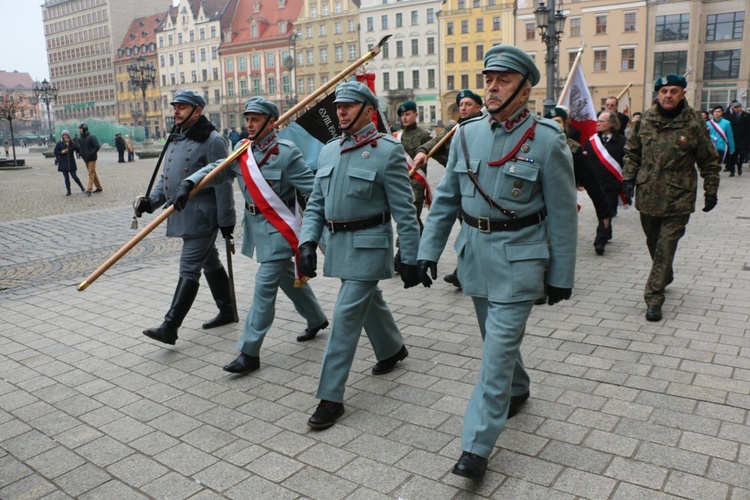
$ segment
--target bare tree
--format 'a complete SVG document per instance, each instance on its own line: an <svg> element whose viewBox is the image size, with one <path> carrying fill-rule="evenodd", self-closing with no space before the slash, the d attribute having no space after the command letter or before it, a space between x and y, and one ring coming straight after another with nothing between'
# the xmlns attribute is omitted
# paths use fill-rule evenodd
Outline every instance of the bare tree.
<svg viewBox="0 0 750 500"><path fill-rule="evenodd" d="M14 167L17 165L14 134L13 124L13 120L17 117L18 113L24 106L23 102L26 97L21 94L8 89L0 97L0 120L6 120L9 122L11 137L11 143L13 150Z"/></svg>

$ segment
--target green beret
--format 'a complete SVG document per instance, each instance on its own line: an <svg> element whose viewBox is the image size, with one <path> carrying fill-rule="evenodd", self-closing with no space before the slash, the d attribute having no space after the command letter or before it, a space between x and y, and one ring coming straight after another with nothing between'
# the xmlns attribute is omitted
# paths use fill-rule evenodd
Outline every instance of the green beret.
<svg viewBox="0 0 750 500"><path fill-rule="evenodd" d="M544 114L544 118L551 119L555 117L560 117L567 122L568 116L568 112L564 108L560 107L555 107L546 111Z"/></svg>
<svg viewBox="0 0 750 500"><path fill-rule="evenodd" d="M397 113L399 117L404 113L408 111L417 111L417 106L415 102L411 100L408 100L403 103L397 108Z"/></svg>
<svg viewBox="0 0 750 500"><path fill-rule="evenodd" d="M657 91L664 86L679 86L683 88L683 89L687 87L687 81L685 77L680 75L670 74L660 78L655 81L654 86L654 91Z"/></svg>
<svg viewBox="0 0 750 500"><path fill-rule="evenodd" d="M377 110L379 107L378 100L371 90L363 83L356 81L348 81L338 85L336 89L334 103L345 103L358 102L373 106Z"/></svg>
<svg viewBox="0 0 750 500"><path fill-rule="evenodd" d="M459 92L456 97L456 102L457 106L460 106L460 101L465 98L469 98L473 100L481 106L482 104L482 98L478 95L472 91L468 89L464 89Z"/></svg>
<svg viewBox="0 0 750 500"><path fill-rule="evenodd" d="M256 113L270 116L275 119L279 119L279 112L276 104L259 96L248 99L245 103L245 108L243 114Z"/></svg>
<svg viewBox="0 0 750 500"><path fill-rule="evenodd" d="M492 72L515 72L524 75L528 75L528 79L533 87L540 81L541 76L539 71L534 62L528 54L515 46L501 44L493 47L486 52L484 58L484 68L483 73Z"/></svg>
<svg viewBox="0 0 750 500"><path fill-rule="evenodd" d="M196 107L205 108L206 103L202 95L194 91L190 90L180 90L175 93L173 100L169 103L172 105L179 103L184 103L189 104Z"/></svg>

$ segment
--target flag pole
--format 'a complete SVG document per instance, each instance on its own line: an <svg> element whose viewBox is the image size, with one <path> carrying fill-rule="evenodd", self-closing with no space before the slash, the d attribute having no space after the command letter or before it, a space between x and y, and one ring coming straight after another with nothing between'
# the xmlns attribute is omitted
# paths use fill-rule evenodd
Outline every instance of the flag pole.
<svg viewBox="0 0 750 500"><path fill-rule="evenodd" d="M582 43L578 50L576 57L570 70L564 86L559 97L557 105L558 106L562 105L565 96L569 90L571 82L571 77L577 68L580 63L581 56L583 51L585 47L585 43Z"/></svg>
<svg viewBox="0 0 750 500"><path fill-rule="evenodd" d="M110 257L76 287L79 292L86 290L90 285L116 263L174 212L174 205L169 205L166 209ZM385 35L379 43L359 59L351 64L326 83L281 116L277 121L277 126L291 118L308 104L325 92L366 62L373 58L381 52L382 47L391 35ZM190 197L194 196L199 190L207 185L223 170L236 160L250 145L252 141L246 141L210 172L191 190Z"/></svg>
<svg viewBox="0 0 750 500"><path fill-rule="evenodd" d="M631 82L627 84L627 85L617 96L617 100L619 101L625 93L629 91L633 84L632 82Z"/></svg>

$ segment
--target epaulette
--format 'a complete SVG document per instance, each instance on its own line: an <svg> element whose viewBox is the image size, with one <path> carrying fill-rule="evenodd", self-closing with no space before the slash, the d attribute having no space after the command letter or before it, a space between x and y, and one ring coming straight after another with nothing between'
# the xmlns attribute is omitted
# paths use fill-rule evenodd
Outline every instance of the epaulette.
<svg viewBox="0 0 750 500"><path fill-rule="evenodd" d="M377 140L380 140L385 139L395 144L396 143L400 143L401 142L390 134L380 133L377 136Z"/></svg>
<svg viewBox="0 0 750 500"><path fill-rule="evenodd" d="M548 119L534 115L533 119L534 118L537 123L545 126L550 128L554 130L558 133L564 133L564 132L560 125L556 122L550 119Z"/></svg>

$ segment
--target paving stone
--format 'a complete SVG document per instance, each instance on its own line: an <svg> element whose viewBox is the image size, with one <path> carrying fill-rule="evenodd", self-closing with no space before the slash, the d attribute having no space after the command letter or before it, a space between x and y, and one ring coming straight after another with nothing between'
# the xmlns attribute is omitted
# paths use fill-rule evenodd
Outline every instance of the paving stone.
<svg viewBox="0 0 750 500"><path fill-rule="evenodd" d="M663 467L675 469L696 475L702 475L706 472L709 462L708 456L682 450L675 448L652 443L642 443L634 458L641 461L649 462Z"/></svg>
<svg viewBox="0 0 750 500"><path fill-rule="evenodd" d="M339 499L348 498L348 494L357 488L357 484L351 482L329 473L314 469L310 467L306 467L284 482L284 486L299 493L307 498L320 499Z"/></svg>
<svg viewBox="0 0 750 500"><path fill-rule="evenodd" d="M678 471L674 471L670 476L664 489L668 493L672 493L686 498L706 500L718 500L727 498L729 488L724 484L701 477L695 476Z"/></svg>
<svg viewBox="0 0 750 500"><path fill-rule="evenodd" d="M446 485L439 482L430 480L419 476L412 476L407 482L396 491L397 498L420 498L424 497L439 498L451 498L455 496L457 492L457 488Z"/></svg>
<svg viewBox="0 0 750 500"><path fill-rule="evenodd" d="M669 446L676 446L682 433L677 429L666 427L662 425L657 425L641 421L622 418L618 424L615 432L620 435Z"/></svg>
<svg viewBox="0 0 750 500"><path fill-rule="evenodd" d="M134 453L134 451L126 446L105 435L93 441L79 447L75 451L91 462L101 467L105 467L126 457Z"/></svg>
<svg viewBox="0 0 750 500"><path fill-rule="evenodd" d="M2 448L13 454L17 458L24 461L39 454L56 447L57 445L53 440L41 433L34 430L18 435L2 442Z"/></svg>
<svg viewBox="0 0 750 500"><path fill-rule="evenodd" d="M609 454L564 442L551 440L539 455L539 458L549 462L557 463L566 467L570 467L596 474L601 474L612 460L613 456Z"/></svg>
<svg viewBox="0 0 750 500"><path fill-rule="evenodd" d="M223 462L218 462L194 475L194 479L201 484L205 485L217 491L222 492L242 481L249 477L250 473L236 466Z"/></svg>
<svg viewBox="0 0 750 500"><path fill-rule="evenodd" d="M210 455L198 449L183 443L181 443L153 456L154 458L165 465L181 474L189 476L194 474L215 463L217 459Z"/></svg>
<svg viewBox="0 0 750 500"><path fill-rule="evenodd" d="M679 444L680 448L695 452L702 453L732 461L736 459L739 446L737 443L701 434L690 432L684 432Z"/></svg>
<svg viewBox="0 0 750 500"><path fill-rule="evenodd" d="M501 449L495 456L490 458L489 468L503 474L545 486L549 486L555 479L563 468L559 465L547 461L525 456L517 453Z"/></svg>
<svg viewBox="0 0 750 500"><path fill-rule="evenodd" d="M565 468L561 473L559 477L553 485L555 489L570 493L585 498L597 499L602 498L608 498L616 485L616 481L601 476L578 470Z"/></svg>
<svg viewBox="0 0 750 500"><path fill-rule="evenodd" d="M55 486L51 483L40 476L36 474L31 474L0 489L0 498L6 499L36 499L41 498L55 491Z"/></svg>
<svg viewBox="0 0 750 500"><path fill-rule="evenodd" d="M84 464L85 460L79 456L62 446L58 446L29 459L26 463L38 472L48 478L53 479L74 469Z"/></svg>
<svg viewBox="0 0 750 500"><path fill-rule="evenodd" d="M626 457L630 457L639 445L637 440L617 435L596 430L593 430L585 440L584 445L606 453L610 453Z"/></svg>
<svg viewBox="0 0 750 500"><path fill-rule="evenodd" d="M605 476L657 490L661 490L668 473L667 469L629 459L615 457L604 473Z"/></svg>
<svg viewBox="0 0 750 500"><path fill-rule="evenodd" d="M572 500L576 498L574 495L542 487L536 484L511 477L506 480L496 491L494 497L499 498L534 500Z"/></svg>
<svg viewBox="0 0 750 500"><path fill-rule="evenodd" d="M140 455L131 455L109 466L106 470L114 476L130 486L135 488L139 488L147 484L169 472L167 468L162 466L157 462L151 458Z"/></svg>
<svg viewBox="0 0 750 500"><path fill-rule="evenodd" d="M392 432L387 437L401 443L406 444L415 448L435 452L443 448L454 436L422 427L417 425L405 424Z"/></svg>
<svg viewBox="0 0 750 500"><path fill-rule="evenodd" d="M750 466L742 464L734 463L719 459L713 459L710 464L707 476L708 477L726 484L732 485L747 489L750 489Z"/></svg>
<svg viewBox="0 0 750 500"><path fill-rule="evenodd" d="M409 447L392 440L383 438L376 436L363 434L344 446L344 449L362 456L387 464L394 464L408 453L410 449Z"/></svg>
<svg viewBox="0 0 750 500"><path fill-rule="evenodd" d="M621 482L612 496L612 500L666 500L683 498L649 489L629 483Z"/></svg>
<svg viewBox="0 0 750 500"><path fill-rule="evenodd" d="M0 475L0 489L16 481L33 473L33 471L19 460L9 455L0 457L0 471L3 471Z"/></svg>
<svg viewBox="0 0 750 500"><path fill-rule="evenodd" d="M222 447L236 439L236 437L229 433L208 425L204 425L196 429L181 437L181 440L207 453L211 453L217 449Z"/></svg>
<svg viewBox="0 0 750 500"><path fill-rule="evenodd" d="M258 476L253 476L227 491L226 496L234 500L245 500L251 498L271 498L281 500L293 500L299 497L297 493Z"/></svg>

